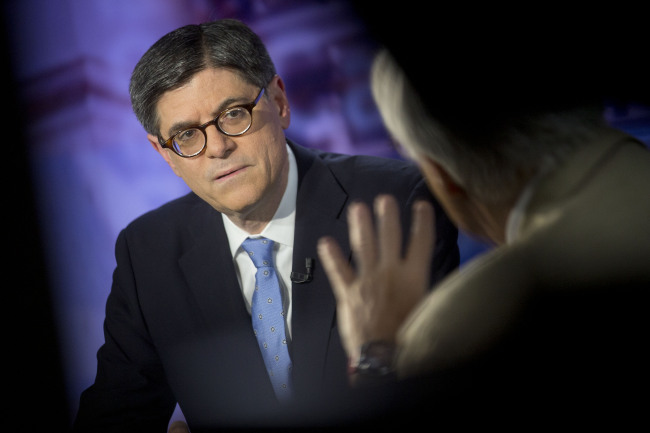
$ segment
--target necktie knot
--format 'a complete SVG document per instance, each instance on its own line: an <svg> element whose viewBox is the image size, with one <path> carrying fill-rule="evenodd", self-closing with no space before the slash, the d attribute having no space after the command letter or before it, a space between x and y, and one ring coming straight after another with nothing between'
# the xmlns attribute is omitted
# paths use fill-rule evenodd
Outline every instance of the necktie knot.
<svg viewBox="0 0 650 433"><path fill-rule="evenodd" d="M273 260L272 261L273 241L263 237L261 238L248 238L241 244L249 256L256 268L267 267L272 266Z"/></svg>

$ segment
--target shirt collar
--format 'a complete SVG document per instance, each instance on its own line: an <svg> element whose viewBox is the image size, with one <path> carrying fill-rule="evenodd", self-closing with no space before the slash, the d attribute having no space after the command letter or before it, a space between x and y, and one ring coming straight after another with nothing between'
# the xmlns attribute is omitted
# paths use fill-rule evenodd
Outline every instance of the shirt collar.
<svg viewBox="0 0 650 433"><path fill-rule="evenodd" d="M297 168L295 157L291 149L287 144L289 167L288 183L278 208L272 219L260 234L251 237L257 237L262 236L272 240L277 243L291 247L293 247L296 203L298 181ZM222 213L222 217L232 256L234 257L242 243L250 234L236 226L226 215Z"/></svg>
<svg viewBox="0 0 650 433"><path fill-rule="evenodd" d="M541 165L539 172L528 182L515 204L509 213L506 225L506 244L510 244L515 241L518 236L520 226L529 204L542 179L556 166L551 160L545 160Z"/></svg>

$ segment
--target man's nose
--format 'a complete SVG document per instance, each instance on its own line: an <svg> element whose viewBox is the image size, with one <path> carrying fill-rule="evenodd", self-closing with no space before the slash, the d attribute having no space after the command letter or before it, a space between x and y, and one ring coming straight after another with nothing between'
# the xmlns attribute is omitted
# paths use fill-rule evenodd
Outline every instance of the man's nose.
<svg viewBox="0 0 650 433"><path fill-rule="evenodd" d="M236 146L236 144L231 137L218 130L216 123L207 127L205 131L206 135L206 156L216 158L223 158L232 152Z"/></svg>

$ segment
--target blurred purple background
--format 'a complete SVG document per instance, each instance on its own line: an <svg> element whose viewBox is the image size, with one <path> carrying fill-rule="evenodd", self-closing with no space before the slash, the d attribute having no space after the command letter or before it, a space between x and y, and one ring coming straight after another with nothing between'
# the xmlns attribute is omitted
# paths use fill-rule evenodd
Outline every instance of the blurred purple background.
<svg viewBox="0 0 650 433"><path fill-rule="evenodd" d="M292 107L292 123L286 134L302 145L345 153L374 154L397 158L371 97L368 82L369 65L377 45L347 1L302 0L23 0L5 2L9 53L17 86L16 90L28 128L24 132L38 223L42 239L44 266L52 303L53 324L63 371L64 403L70 420L75 414L80 393L95 380L96 352L103 341L102 327L105 301L109 291L114 264L113 247L118 232L135 217L189 190L153 150L131 111L128 88L131 71L145 50L164 34L179 26L225 17L240 18L262 37L286 85ZM612 107L606 113L613 122L650 144L650 114L645 107ZM462 234L459 240L463 262L487 248Z"/></svg>

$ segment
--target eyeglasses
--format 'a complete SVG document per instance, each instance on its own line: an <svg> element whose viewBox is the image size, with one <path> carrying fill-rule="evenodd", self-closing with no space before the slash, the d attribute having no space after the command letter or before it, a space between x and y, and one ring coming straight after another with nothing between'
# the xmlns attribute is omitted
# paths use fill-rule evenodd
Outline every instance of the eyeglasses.
<svg viewBox="0 0 650 433"><path fill-rule="evenodd" d="M159 138L162 147L170 149L178 155L182 157L190 158L198 155L204 150L207 144L207 137L206 130L208 126L213 125L222 133L228 136L238 136L242 135L248 131L252 124L252 111L259 101L265 91L263 86L253 102L249 104L230 108L223 111L214 119L201 125L190 128L177 132L164 142Z"/></svg>

